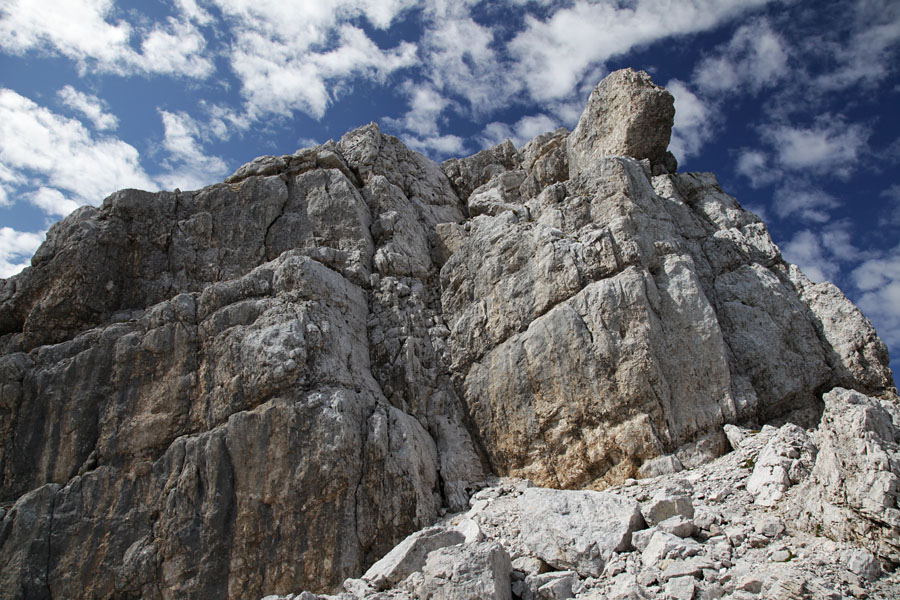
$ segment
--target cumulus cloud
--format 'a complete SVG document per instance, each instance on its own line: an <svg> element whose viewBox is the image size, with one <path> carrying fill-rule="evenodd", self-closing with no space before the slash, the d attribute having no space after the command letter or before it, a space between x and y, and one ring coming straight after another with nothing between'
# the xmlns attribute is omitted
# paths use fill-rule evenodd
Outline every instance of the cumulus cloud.
<svg viewBox="0 0 900 600"><path fill-rule="evenodd" d="M890 226L900 226L900 184L895 184L881 192L880 197L885 198L888 202L884 215L881 220L883 224ZM2 175L0 175L0 180L2 180Z"/></svg>
<svg viewBox="0 0 900 600"><path fill-rule="evenodd" d="M879 259L881 252L873 249L862 249L856 245L852 222L845 220L839 220L811 229L804 229L796 232L787 243L782 245L782 252L785 259L799 266L809 278L817 282L826 281L845 284L854 283L860 287L852 276L851 281L847 281L846 275L849 270L854 269L854 273L859 270L859 266Z"/></svg>
<svg viewBox="0 0 900 600"><path fill-rule="evenodd" d="M758 188L776 181L781 178L781 173L771 166L769 155L761 149L743 148L738 151L738 157L736 161L735 169L737 173L749 179L751 187Z"/></svg>
<svg viewBox="0 0 900 600"><path fill-rule="evenodd" d="M0 206L9 206L12 202L9 195L11 190L26 182L24 177L19 173L11 169L0 161Z"/></svg>
<svg viewBox="0 0 900 600"><path fill-rule="evenodd" d="M19 55L35 50L62 55L74 61L82 72L92 71L125 75L144 73L207 77L215 70L212 59L204 54L206 43L202 34L191 22L172 18L146 31L138 31L129 23L121 19L111 22L115 11L113 0L45 0L38 3L27 0L9 0L0 11L0 48ZM139 39L141 52L137 52L131 44L132 36Z"/></svg>
<svg viewBox="0 0 900 600"><path fill-rule="evenodd" d="M424 59L427 69L425 75L436 89L441 90L443 94L458 97L465 102L465 108L475 116L482 116L507 105L523 85L494 49L494 32L488 27L478 24L460 5L453 13L438 17L433 15L420 49L420 54Z"/></svg>
<svg viewBox="0 0 900 600"><path fill-rule="evenodd" d="M57 92L58 97L64 105L82 114L93 123L95 128L100 131L117 129L118 121L116 116L107 112L108 104L96 96L78 91L72 85L67 85Z"/></svg>
<svg viewBox="0 0 900 600"><path fill-rule="evenodd" d="M410 148L427 155L437 160L448 157L462 155L465 151L465 142L461 137L454 135L442 135L440 136L428 136L420 138L415 136L404 137L404 141Z"/></svg>
<svg viewBox="0 0 900 600"><path fill-rule="evenodd" d="M0 227L0 278L8 278L16 274L29 265L31 257L43 241L45 236L45 232L23 232L7 227Z"/></svg>
<svg viewBox="0 0 900 600"><path fill-rule="evenodd" d="M403 87L409 99L409 109L404 116L397 118L384 117L383 120L386 125L420 136L438 135L441 115L448 106L451 103L429 84L415 85L410 82L406 82Z"/></svg>
<svg viewBox="0 0 900 600"><path fill-rule="evenodd" d="M512 125L500 122L494 122L487 124L477 139L482 148L492 147L510 139L516 147L520 147L543 133L554 131L560 126L558 120L543 113L520 118L517 122Z"/></svg>
<svg viewBox="0 0 900 600"><path fill-rule="evenodd" d="M571 93L583 75L594 65L643 45L668 37L705 30L734 17L755 6L765 4L767 0L748 0L741 2L722 0L695 0L679 3L677 10L672 10L671 3L664 0L640 0L623 5L616 3L594 3L578 0L571 7L558 10L545 20L528 15L525 29L511 41L509 47L516 61L516 74L524 83L531 97L540 101L562 97Z"/></svg>
<svg viewBox="0 0 900 600"><path fill-rule="evenodd" d="M314 2L294 2L287 6L281 0L213 0L231 28L233 39L229 52L231 68L240 80L247 113L252 120L272 113L286 115L297 110L319 119L341 91L346 91L352 78L382 81L393 71L416 64L416 46L406 41L385 51L370 39L363 30L347 22L355 17L364 17L378 27L387 27L398 14L412 5L408 2L397 1L381 3L372 1L340 0L326 3Z"/></svg>
<svg viewBox="0 0 900 600"><path fill-rule="evenodd" d="M864 261L852 271L851 276L860 293L856 298L856 302L866 315L875 325L882 339L893 348L900 346L900 245L883 253L877 257Z"/></svg>
<svg viewBox="0 0 900 600"><path fill-rule="evenodd" d="M682 82L678 80L672 80L665 86L674 97L675 103L675 119L669 148L679 161L685 161L688 157L697 155L705 143L712 139L714 132L714 124L718 117L718 110L714 105L702 99L696 95Z"/></svg>
<svg viewBox="0 0 900 600"><path fill-rule="evenodd" d="M42 187L29 195L30 202L41 209L47 214L53 216L64 217L79 207L78 203L66 197L63 193L58 190L53 188Z"/></svg>
<svg viewBox="0 0 900 600"><path fill-rule="evenodd" d="M823 91L841 90L856 85L873 85L887 77L897 63L897 52L900 47L900 3L861 1L852 3L843 21L851 26L847 40L834 40L825 47L836 67L814 78L814 86ZM821 55L823 47L822 41L816 39L810 51Z"/></svg>
<svg viewBox="0 0 900 600"><path fill-rule="evenodd" d="M800 230L786 243L782 245L782 254L788 262L798 265L805 274L812 280L816 282L833 281L840 274L840 266L838 262L828 256L818 235L810 230Z"/></svg>
<svg viewBox="0 0 900 600"><path fill-rule="evenodd" d="M173 113L161 109L160 113L165 133L163 146L169 154L162 164L169 170L156 178L165 188L172 189L176 188L197 189L222 179L228 169L224 160L215 156L208 156L198 141L201 132L198 123L184 112Z"/></svg>
<svg viewBox="0 0 900 600"><path fill-rule="evenodd" d="M38 175L50 187L69 194L71 199L80 204L97 204L107 195L118 189L129 187L152 189L157 187L140 165L138 151L131 145L112 137L95 137L80 121L62 116L11 90L0 88L0 161L21 179L28 179L30 175Z"/></svg>
<svg viewBox="0 0 900 600"><path fill-rule="evenodd" d="M798 126L786 124L770 125L763 128L763 136L773 146L778 165L788 170L832 174L845 179L855 170L867 146L867 142L871 132L867 127L857 123L847 124L841 116L823 115L811 126Z"/></svg>
<svg viewBox="0 0 900 600"><path fill-rule="evenodd" d="M804 182L789 181L775 192L773 200L773 207L777 215L782 218L795 217L807 222L816 223L825 223L831 220L830 211L840 205L838 199L819 188L810 186Z"/></svg>
<svg viewBox="0 0 900 600"><path fill-rule="evenodd" d="M779 34L774 31L768 21L759 19L740 27L729 42L721 46L709 56L702 60L694 70L693 80L704 93L728 94L746 91L756 92L779 81L789 73L787 45Z"/></svg>

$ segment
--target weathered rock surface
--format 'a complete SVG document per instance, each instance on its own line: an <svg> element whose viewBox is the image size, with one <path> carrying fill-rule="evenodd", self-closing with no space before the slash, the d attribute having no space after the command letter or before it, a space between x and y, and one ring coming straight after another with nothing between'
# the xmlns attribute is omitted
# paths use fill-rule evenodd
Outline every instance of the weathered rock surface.
<svg viewBox="0 0 900 600"><path fill-rule="evenodd" d="M630 482L602 493L535 488L529 481L502 479L472 495L470 510L440 520L441 531L451 531L462 522L477 522L485 540L459 543L430 553L423 568L395 586L380 592L347 585L345 594L314 596L315 600L366 600L425 597L423 581L432 581L427 564L470 565L467 569L442 567L441 573L455 573L440 585L446 595L470 585L479 586L484 598L505 598L507 592L494 576L505 569L485 569L484 548L502 548L511 559L508 583L514 599L585 599L720 598L749 600L757 598L859 598L894 599L900 592L900 574L896 552L888 541L898 539L891 523L866 521L859 504L849 503L818 514L830 515L829 528L822 523L795 519L796 511L810 508L810 495L823 485L823 473L838 464L829 455L839 446L847 457L855 439L886 447L897 430L886 429L885 415L896 413L897 397L881 400L841 389L826 396L826 411L820 427L802 439L800 454L817 456L815 471L799 470L797 484L784 489L780 498L765 506L755 502L749 483L761 453L800 441L794 423L757 430L739 429L745 442L730 453L690 471ZM585 509L588 504L627 506L615 519L621 519L639 506L646 515L661 499L683 497L693 510L691 519L680 516L631 533L632 544L623 544L608 553L599 571L595 571L596 545L570 543L602 522L606 514ZM842 476L842 485L827 487L826 503L884 472L876 454L874 462L857 459ZM544 559L548 547L565 548L567 570ZM533 543L535 529L552 528L538 545ZM679 529L678 536L665 528ZM820 440L818 452L812 440Z"/></svg>
<svg viewBox="0 0 900 600"><path fill-rule="evenodd" d="M838 388L824 395L825 409L816 439L818 449L811 475L796 493L799 517L806 527L826 532L830 537L860 545L895 565L900 564L900 429L900 410L895 402L886 402L849 390Z"/></svg>
<svg viewBox="0 0 900 600"><path fill-rule="evenodd" d="M897 419L887 350L866 318L831 284L814 284L783 259L761 221L723 192L712 174L678 173L666 153L672 121L672 97L642 74L624 70L600 82L576 130L546 133L517 150L510 142L438 166L371 124L315 148L256 159L219 184L195 192L118 191L97 208L84 207L52 227L28 270L0 283L0 592L3 598L241 598L309 590L303 600L340 588L361 597L522 597L702 595L820 588L787 561L777 576L745 584L706 573L739 564L732 549L745 546L749 563L799 555L770 525L745 528L740 520L755 510L793 511L797 521L833 537L861 578L878 577L869 557L889 568L897 561ZM469 509L440 533L441 543L398 551L390 567L356 580L400 541L449 512ZM661 477L659 487L624 486L613 499L594 491L552 492L521 483L473 492L488 474L528 478L548 487L601 489L637 477ZM739 470L740 477L713 472L712 484L693 477L728 449L729 439L736 450L718 463ZM713 510L721 501L742 507L725 516ZM637 533L642 513L655 529ZM660 551L702 544L702 552Z"/></svg>

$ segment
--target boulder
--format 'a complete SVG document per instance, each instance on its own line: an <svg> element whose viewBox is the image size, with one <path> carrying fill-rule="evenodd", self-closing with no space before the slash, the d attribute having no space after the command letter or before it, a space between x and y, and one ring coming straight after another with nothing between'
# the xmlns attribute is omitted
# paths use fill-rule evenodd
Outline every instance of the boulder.
<svg viewBox="0 0 900 600"><path fill-rule="evenodd" d="M414 572L422 569L429 553L437 549L466 542L466 536L458 531L435 527L419 531L409 536L367 570L362 578L376 588L382 590L393 586Z"/></svg>
<svg viewBox="0 0 900 600"><path fill-rule="evenodd" d="M610 74L594 88L579 122L568 138L567 145L569 175L572 179L579 174L591 170L592 165L598 158L613 156L627 156L639 159L649 159L652 166L664 163L674 121L674 97L663 88L653 83L646 72L623 69Z"/></svg>
<svg viewBox="0 0 900 600"><path fill-rule="evenodd" d="M615 552L627 550L631 547L631 534L644 526L639 507L635 501L609 493L586 491L560 491L535 488L525 489L517 502L522 512L521 535L524 546L533 554L559 570L573 570L584 576L600 576L605 564Z"/></svg>
<svg viewBox="0 0 900 600"><path fill-rule="evenodd" d="M485 598L500 600L511 600L510 579L511 566L509 556L500 544L493 542L481 542L481 543L451 546L431 552L422 570L423 581L417 597L427 600L481 600Z"/></svg>

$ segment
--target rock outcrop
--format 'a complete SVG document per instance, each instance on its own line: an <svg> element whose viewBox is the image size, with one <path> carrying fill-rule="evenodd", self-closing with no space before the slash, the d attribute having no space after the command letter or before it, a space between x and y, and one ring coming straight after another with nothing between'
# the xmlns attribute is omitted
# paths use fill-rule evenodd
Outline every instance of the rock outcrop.
<svg viewBox="0 0 900 600"><path fill-rule="evenodd" d="M900 590L897 548L897 442L897 404L839 388L825 395L825 415L819 428L807 431L792 423L755 430L729 426L736 447L726 455L692 470L635 481L600 492L535 488L530 481L503 478L474 494L467 512L447 516L426 531L432 540L442 535L448 544L419 561L423 566L387 588L375 588L367 580L346 580L344 592L334 595L273 595L264 600L411 600L421 598L516 598L531 600L592 600L693 599L896 598ZM493 568L490 573L508 572L508 590L469 594L466 590L484 579L484 549L503 547L511 567ZM471 564L476 574L461 573L452 584L430 585L427 562L438 562L442 556L454 556L454 564ZM765 456L780 456L794 461L777 500L753 482L770 472L775 461ZM462 528L478 530L478 537L463 541ZM416 532L397 548L407 548L422 535Z"/></svg>
<svg viewBox="0 0 900 600"><path fill-rule="evenodd" d="M813 485L819 505L797 508L798 521L830 530L839 544L861 544L887 565L896 563L896 395L886 348L864 316L833 285L813 283L782 258L761 221L724 193L711 174L679 174L666 152L673 116L671 96L642 73L624 70L600 82L575 130L546 133L517 150L510 142L438 166L371 124L315 148L255 159L222 183L194 192L118 191L97 208L83 207L52 228L28 270L0 284L0 586L3 598L229 598L337 590L346 579L357 596L402 588L419 597L566 597L567 590L614 590L637 597L650 585L628 561L645 520L657 529L640 542L649 562L678 566L657 584L673 596L695 594L710 561L683 539L711 527L684 507L698 507L696 493L671 484L649 503L594 491L497 491L491 506L511 510L485 521L486 491L471 496L489 474L527 478L544 487L595 490L702 466L751 435L736 427L791 422L763 453L745 495L759 506L788 506L796 489ZM408 535L462 509L470 512L453 535L433 532L371 566ZM866 458L831 438L850 428L867 437ZM496 533L522 513L535 512L514 534ZM817 442L802 437L824 417ZM588 514L607 514L602 523L581 521ZM585 588L584 577L607 582ZM829 407L844 397L847 411Z"/></svg>

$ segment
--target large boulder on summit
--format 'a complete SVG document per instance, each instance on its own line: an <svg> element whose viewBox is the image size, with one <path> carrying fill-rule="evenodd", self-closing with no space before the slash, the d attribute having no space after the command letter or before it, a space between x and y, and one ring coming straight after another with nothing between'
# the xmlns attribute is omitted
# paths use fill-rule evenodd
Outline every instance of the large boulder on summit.
<svg viewBox="0 0 900 600"><path fill-rule="evenodd" d="M577 125L568 138L568 158L570 177L574 177L589 168L599 158L613 156L628 156L638 159L648 159L652 165L665 165L667 171L674 171L671 155L666 156L675 114L673 96L663 88L653 83L646 72L623 69L610 74L598 84L591 94L586 108Z"/></svg>

